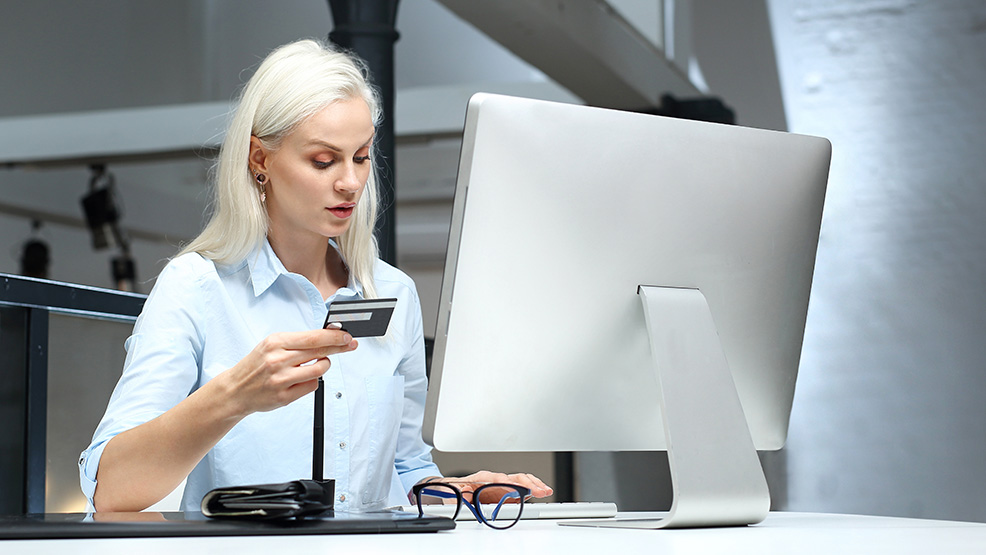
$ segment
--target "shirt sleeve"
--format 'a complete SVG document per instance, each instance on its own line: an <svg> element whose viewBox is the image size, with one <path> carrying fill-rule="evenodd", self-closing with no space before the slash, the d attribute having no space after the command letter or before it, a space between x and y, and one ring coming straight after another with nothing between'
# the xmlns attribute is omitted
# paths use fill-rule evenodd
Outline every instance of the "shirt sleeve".
<svg viewBox="0 0 986 555"><path fill-rule="evenodd" d="M408 349L397 369L398 374L404 376L404 401L402 419L398 437L395 464L405 492L409 492L412 486L424 478L431 476L441 476L440 471L432 460L431 449L423 440L422 426L427 387L423 330L420 303L417 293L412 287L410 298L412 306L409 310L408 319Z"/></svg>
<svg viewBox="0 0 986 555"><path fill-rule="evenodd" d="M146 301L132 333L125 343L127 354L122 375L111 396L106 411L93 436L90 446L81 453L79 461L81 488L92 506L100 457L108 441L118 434L154 419L180 402L197 387L203 340L199 335L199 301L203 294L200 280L194 269L202 260L197 253L176 258L163 270Z"/></svg>

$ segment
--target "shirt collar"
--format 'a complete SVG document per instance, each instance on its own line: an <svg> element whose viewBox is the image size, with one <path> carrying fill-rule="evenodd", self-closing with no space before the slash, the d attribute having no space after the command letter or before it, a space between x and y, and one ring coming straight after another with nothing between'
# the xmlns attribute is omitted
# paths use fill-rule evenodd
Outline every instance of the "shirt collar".
<svg viewBox="0 0 986 555"><path fill-rule="evenodd" d="M262 242L251 254L248 258L248 266L255 296L259 296L269 288L276 280L280 275L289 273L275 254L266 238Z"/></svg>
<svg viewBox="0 0 986 555"><path fill-rule="evenodd" d="M272 286L281 275L294 275L286 269L270 245L266 237L248 258L248 265L252 284L255 296L259 296ZM363 298L363 288L350 270L349 282L348 286L338 290L335 296L354 297ZM339 248L334 240L329 239L329 244L339 252Z"/></svg>

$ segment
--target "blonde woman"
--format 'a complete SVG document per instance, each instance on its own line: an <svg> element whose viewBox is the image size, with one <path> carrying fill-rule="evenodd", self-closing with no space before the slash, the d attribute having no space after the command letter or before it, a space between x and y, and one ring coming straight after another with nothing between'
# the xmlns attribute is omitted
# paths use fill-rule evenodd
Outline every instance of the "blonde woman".
<svg viewBox="0 0 986 555"><path fill-rule="evenodd" d="M187 478L181 509L196 512L204 494L214 487L288 481L311 476L313 395L320 375L325 381L325 476L336 479L336 509L362 511L406 503L413 484L443 479L420 435L426 385L420 304L412 280L378 258L373 232L376 215L374 135L381 116L378 99L358 61L319 42L307 40L284 45L269 55L246 85L220 152L216 170L214 215L205 230L163 269L128 340L125 369L89 447L80 458L81 488L98 511L139 511L160 500ZM341 329L319 329L332 301L392 296L399 299L386 337L356 341ZM533 475L484 472L454 481L505 481L528 487L539 498L552 491Z"/></svg>

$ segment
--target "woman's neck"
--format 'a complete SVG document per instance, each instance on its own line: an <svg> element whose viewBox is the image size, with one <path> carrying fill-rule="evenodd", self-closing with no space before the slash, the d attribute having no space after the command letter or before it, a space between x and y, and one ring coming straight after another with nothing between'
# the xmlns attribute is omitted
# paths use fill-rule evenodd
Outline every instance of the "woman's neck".
<svg viewBox="0 0 986 555"><path fill-rule="evenodd" d="M289 240L282 240L274 233L268 233L268 240L274 252L288 271L306 277L319 291L325 300L340 288L348 285L349 278L348 271L338 252L331 246L326 238L319 236L300 238L293 237Z"/></svg>

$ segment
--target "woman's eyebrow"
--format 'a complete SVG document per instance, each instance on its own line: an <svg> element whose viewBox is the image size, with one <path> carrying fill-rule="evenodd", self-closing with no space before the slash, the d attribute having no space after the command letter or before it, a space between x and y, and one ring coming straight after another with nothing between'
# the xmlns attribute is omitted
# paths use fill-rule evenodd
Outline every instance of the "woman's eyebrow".
<svg viewBox="0 0 986 555"><path fill-rule="evenodd" d="M321 146L330 150L341 153L343 149L330 143L320 139L311 139L305 143L305 146L313 146L311 145ZM360 148L363 148L369 145L373 140L375 136L375 132L374 132Z"/></svg>
<svg viewBox="0 0 986 555"><path fill-rule="evenodd" d="M319 139L310 139L304 146L313 146L311 145L321 146L333 151L338 152L342 152L342 149L332 144Z"/></svg>

